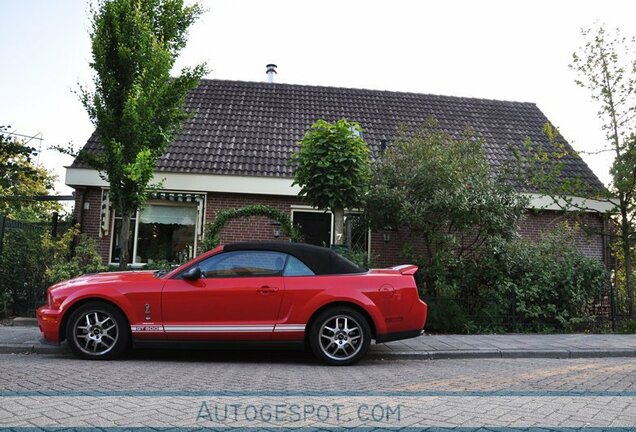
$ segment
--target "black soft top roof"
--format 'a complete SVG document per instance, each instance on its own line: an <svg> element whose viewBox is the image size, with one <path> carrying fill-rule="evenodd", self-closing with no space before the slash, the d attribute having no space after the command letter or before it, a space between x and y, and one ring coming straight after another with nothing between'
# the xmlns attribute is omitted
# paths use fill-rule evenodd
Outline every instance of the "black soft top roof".
<svg viewBox="0 0 636 432"><path fill-rule="evenodd" d="M305 264L317 275L349 274L356 273L364 273L365 271L332 250L328 248L301 243L294 243L282 241L267 242L243 242L224 245L223 251L256 250L267 250L287 253L299 259Z"/></svg>

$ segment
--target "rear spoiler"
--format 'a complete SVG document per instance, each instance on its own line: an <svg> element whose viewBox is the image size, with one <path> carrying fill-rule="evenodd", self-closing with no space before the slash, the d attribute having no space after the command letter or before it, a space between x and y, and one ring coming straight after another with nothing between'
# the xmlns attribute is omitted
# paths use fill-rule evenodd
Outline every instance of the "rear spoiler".
<svg viewBox="0 0 636 432"><path fill-rule="evenodd" d="M392 267L392 270L396 270L400 272L403 275L413 275L418 269L419 268L415 265L407 264L403 265L397 266Z"/></svg>

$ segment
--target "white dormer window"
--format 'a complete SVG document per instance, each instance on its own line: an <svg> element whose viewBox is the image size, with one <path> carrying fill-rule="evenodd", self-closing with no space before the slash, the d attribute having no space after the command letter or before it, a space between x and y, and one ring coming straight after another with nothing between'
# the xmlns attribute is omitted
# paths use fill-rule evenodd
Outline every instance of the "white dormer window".
<svg viewBox="0 0 636 432"><path fill-rule="evenodd" d="M354 136L358 137L362 139L364 139L362 131L352 126L351 125L350 130Z"/></svg>

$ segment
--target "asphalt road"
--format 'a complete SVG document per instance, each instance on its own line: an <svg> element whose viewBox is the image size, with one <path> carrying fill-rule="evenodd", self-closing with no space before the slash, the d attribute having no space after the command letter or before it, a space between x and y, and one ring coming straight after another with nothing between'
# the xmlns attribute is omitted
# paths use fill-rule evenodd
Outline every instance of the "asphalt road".
<svg viewBox="0 0 636 432"><path fill-rule="evenodd" d="M329 367L320 365L304 353L274 352L231 353L207 352L138 352L123 360L108 362L83 361L66 356L42 355L0 355L0 428L98 426L104 428L203 428L271 430L325 428L334 429L366 426L399 430L427 427L446 428L461 426L468 431L485 427L525 430L600 428L596 430L632 430L636 423L636 361L630 358L576 359L369 360L352 367Z"/></svg>

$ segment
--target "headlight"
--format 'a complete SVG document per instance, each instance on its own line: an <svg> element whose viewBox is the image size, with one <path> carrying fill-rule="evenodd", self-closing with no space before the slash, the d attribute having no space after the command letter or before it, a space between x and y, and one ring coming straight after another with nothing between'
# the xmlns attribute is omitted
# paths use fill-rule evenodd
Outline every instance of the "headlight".
<svg viewBox="0 0 636 432"><path fill-rule="evenodd" d="M51 291L49 291L48 296L48 304L50 309L59 309L66 297L54 296Z"/></svg>

